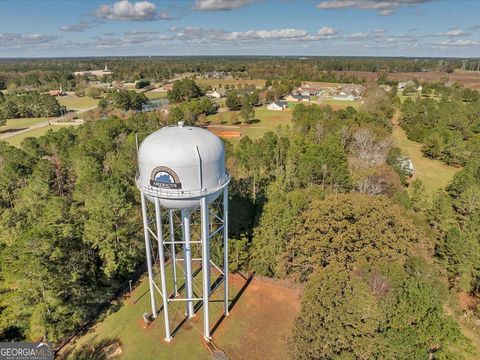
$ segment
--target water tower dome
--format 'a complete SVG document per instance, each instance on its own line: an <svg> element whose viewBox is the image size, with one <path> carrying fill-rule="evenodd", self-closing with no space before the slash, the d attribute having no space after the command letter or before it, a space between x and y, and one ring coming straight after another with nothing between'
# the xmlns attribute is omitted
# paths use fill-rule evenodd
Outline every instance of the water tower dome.
<svg viewBox="0 0 480 360"><path fill-rule="evenodd" d="M168 209L179 209L194 208L200 206L200 198L205 196L208 202L215 200L229 181L229 177L225 169L225 153L222 141L209 131L201 128L183 125L183 122L178 125L165 127L151 134L141 143L138 153L139 174L137 178L137 186L147 197L151 202L155 196L159 198L162 206Z"/></svg>

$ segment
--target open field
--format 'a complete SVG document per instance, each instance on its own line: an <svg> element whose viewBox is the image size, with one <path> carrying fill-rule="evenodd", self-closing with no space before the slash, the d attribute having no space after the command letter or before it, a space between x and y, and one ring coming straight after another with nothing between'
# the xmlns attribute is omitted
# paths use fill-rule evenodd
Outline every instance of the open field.
<svg viewBox="0 0 480 360"><path fill-rule="evenodd" d="M76 110L81 110L96 107L99 101L99 99L93 99L87 96L82 97L78 97L74 95L67 95L69 96L58 97L57 99L60 104L67 107L67 109Z"/></svg>
<svg viewBox="0 0 480 360"><path fill-rule="evenodd" d="M249 359L287 359L286 352L287 347L286 340L291 331L295 317L298 313L300 292L236 275L232 275L230 285L230 317L222 318L222 286L213 293L210 303L210 322L213 340L232 360ZM172 302L168 309L174 337L170 344L164 341L163 315L160 313L156 320L145 329L141 314L149 311L148 278L143 278L133 292L131 297L113 304L100 320L84 335L76 339L74 344L69 345L62 351L63 355L91 346L103 341L119 341L123 352L121 359L209 359L211 356L203 340L203 314L201 306L194 318L184 321L185 303ZM201 284L201 272L195 276L194 283Z"/></svg>
<svg viewBox="0 0 480 360"><path fill-rule="evenodd" d="M319 106L320 105L327 105L331 107L334 110L344 109L350 106L356 109L360 107L361 103L358 101L348 101L329 99L322 99L317 102Z"/></svg>
<svg viewBox="0 0 480 360"><path fill-rule="evenodd" d="M148 91L143 94L150 100L154 100L167 98L167 92L161 91Z"/></svg>
<svg viewBox="0 0 480 360"><path fill-rule="evenodd" d="M281 125L283 126L291 124L291 110L277 111L269 110L261 107L255 109L255 119L249 124L239 124L229 125L231 124L230 120L233 113L240 113L237 111L230 111L208 116L207 119L211 124L216 126L211 129L222 137L222 132L232 133L225 137L235 144L241 137L248 136L253 139L259 138L269 131L275 131L276 128ZM216 125L224 125L220 127ZM240 136L236 135L240 132ZM219 120L221 116L221 122Z"/></svg>
<svg viewBox="0 0 480 360"><path fill-rule="evenodd" d="M247 85L252 86L252 85L256 87L261 87L265 86L266 80L262 79L236 79L232 78L226 79L203 79L199 78L195 80L198 85L205 86L211 86L215 88L219 87L220 84L223 88L226 85L234 85L235 87Z"/></svg>
<svg viewBox="0 0 480 360"><path fill-rule="evenodd" d="M34 130L24 132L15 136L10 137L6 139L5 140L5 141L14 146L19 147L21 143L25 138L30 137L38 137L43 135L49 130L57 131L58 130L63 127L75 126L73 125L49 125L51 126L46 126L41 128L33 129Z"/></svg>
<svg viewBox="0 0 480 360"><path fill-rule="evenodd" d="M421 153L422 144L409 140L405 132L398 124L396 115L392 121L394 126L392 135L394 144L400 148L403 153L411 159L415 168L415 173L413 177L415 179L417 178L421 180L425 186L427 194L431 196L438 188L444 188L451 180L455 174L461 170L460 168L449 166L438 160L435 160L424 157L422 151Z"/></svg>
<svg viewBox="0 0 480 360"><path fill-rule="evenodd" d="M3 134L10 133L22 130L43 122L48 121L48 118L20 118L16 119L8 119L6 124L2 126L0 126L0 134Z"/></svg>
<svg viewBox="0 0 480 360"><path fill-rule="evenodd" d="M388 79L398 81L412 80L417 79L422 82L434 82L448 80L459 83L468 88L479 90L480 88L480 72L456 72L452 73L440 72L401 72L397 73L388 73ZM364 78L368 81L376 80L380 73L361 71L342 71L338 73L354 76L358 78Z"/></svg>

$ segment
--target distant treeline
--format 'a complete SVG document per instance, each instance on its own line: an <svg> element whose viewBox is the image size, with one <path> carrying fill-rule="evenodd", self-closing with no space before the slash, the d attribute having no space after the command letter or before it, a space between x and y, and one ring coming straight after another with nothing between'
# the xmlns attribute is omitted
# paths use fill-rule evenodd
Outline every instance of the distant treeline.
<svg viewBox="0 0 480 360"><path fill-rule="evenodd" d="M171 78L175 74L188 72L199 73L214 71L220 71L227 72L238 78L253 79L258 78L340 82L358 82L362 80L351 76L334 74L339 71L362 71L383 73L396 72L415 72L440 70L450 72L462 66L461 60L450 60L441 62L437 59L383 58L331 57L315 57L304 59L293 57L282 58L278 57L143 57L136 58L90 58L54 59L16 59L0 61L0 89L14 90L20 88L44 89L57 87L61 84L66 90L74 90L85 78L73 76L73 72L103 69L106 63L113 74L105 78L107 81L116 80L131 82L141 79L147 79L151 81L159 81Z"/></svg>

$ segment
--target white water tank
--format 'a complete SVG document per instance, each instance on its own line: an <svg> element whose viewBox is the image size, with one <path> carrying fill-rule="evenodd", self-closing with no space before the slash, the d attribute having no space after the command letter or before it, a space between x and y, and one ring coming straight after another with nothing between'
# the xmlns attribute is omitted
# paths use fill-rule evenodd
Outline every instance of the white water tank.
<svg viewBox="0 0 480 360"><path fill-rule="evenodd" d="M165 127L149 135L141 144L138 151L138 163L139 171L136 182L139 190L145 194L151 202L155 196L159 198L162 206L168 209L185 209L199 207L201 197L206 197L208 203L215 200L229 181L229 177L225 169L225 153L222 140L209 131L198 127L184 126L181 121L178 126L171 126Z"/></svg>

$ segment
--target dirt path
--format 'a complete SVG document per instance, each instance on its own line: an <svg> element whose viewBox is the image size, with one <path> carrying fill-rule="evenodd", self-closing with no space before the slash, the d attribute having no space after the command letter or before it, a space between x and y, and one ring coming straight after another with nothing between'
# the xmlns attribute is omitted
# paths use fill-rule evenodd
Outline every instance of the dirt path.
<svg viewBox="0 0 480 360"><path fill-rule="evenodd" d="M456 173L462 169L460 168L449 166L438 160L430 159L424 156L421 150L423 144L409 140L406 133L399 125L399 118L400 114L398 110L392 118L393 131L392 136L394 145L400 148L402 152L411 159L415 168L415 173L413 179L420 179L425 186L427 193L431 196L438 188L444 188L451 180Z"/></svg>

